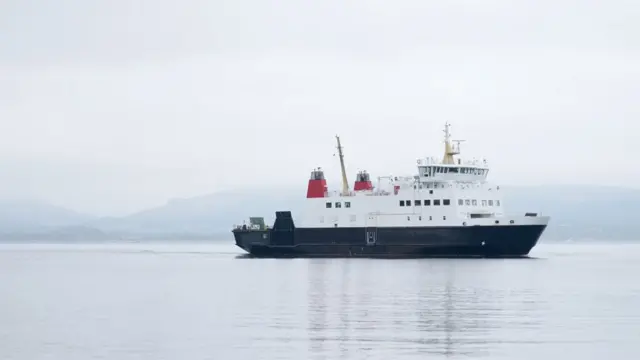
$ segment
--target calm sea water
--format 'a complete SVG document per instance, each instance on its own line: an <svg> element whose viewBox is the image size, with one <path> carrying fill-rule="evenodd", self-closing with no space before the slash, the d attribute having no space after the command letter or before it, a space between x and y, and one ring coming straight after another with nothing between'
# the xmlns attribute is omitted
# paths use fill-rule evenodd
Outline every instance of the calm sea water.
<svg viewBox="0 0 640 360"><path fill-rule="evenodd" d="M228 244L19 245L0 245L0 359L83 359L423 359L427 358L546 359L564 358L589 359L640 359L640 245L619 244L567 245L540 244L531 254L534 259L506 260L493 259L439 260L299 259L269 260L238 258L241 251Z"/></svg>

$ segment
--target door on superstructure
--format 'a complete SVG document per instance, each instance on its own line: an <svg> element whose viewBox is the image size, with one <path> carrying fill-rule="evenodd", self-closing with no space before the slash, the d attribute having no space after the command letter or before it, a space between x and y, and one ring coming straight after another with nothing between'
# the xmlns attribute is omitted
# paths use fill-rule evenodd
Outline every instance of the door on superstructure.
<svg viewBox="0 0 640 360"><path fill-rule="evenodd" d="M371 246L375 245L377 240L377 214L368 214L367 217L365 227L365 237L366 245Z"/></svg>

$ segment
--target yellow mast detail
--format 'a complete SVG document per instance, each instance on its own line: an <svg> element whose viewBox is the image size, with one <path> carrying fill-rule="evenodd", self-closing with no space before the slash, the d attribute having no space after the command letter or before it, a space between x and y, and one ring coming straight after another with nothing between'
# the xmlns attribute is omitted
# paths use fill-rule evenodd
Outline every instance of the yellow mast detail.
<svg viewBox="0 0 640 360"><path fill-rule="evenodd" d="M338 152L339 154L339 158L341 167L342 179L342 195L344 196L348 195L349 191L348 183L346 173L343 154L339 136L336 135Z"/></svg>
<svg viewBox="0 0 640 360"><path fill-rule="evenodd" d="M445 123L445 141L444 139L445 145L445 149L444 156L442 162L444 164L453 164L455 163L453 155L459 154L459 147L457 148L452 147L450 143L450 133L449 129L450 125L449 123Z"/></svg>

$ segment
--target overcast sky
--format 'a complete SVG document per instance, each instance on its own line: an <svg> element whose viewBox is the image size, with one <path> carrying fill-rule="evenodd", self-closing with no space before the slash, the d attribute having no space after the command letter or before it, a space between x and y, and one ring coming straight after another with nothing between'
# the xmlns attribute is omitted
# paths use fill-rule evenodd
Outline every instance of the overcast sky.
<svg viewBox="0 0 640 360"><path fill-rule="evenodd" d="M98 215L120 215L164 203L168 198L196 196L230 188L270 185L305 184L312 167L323 166L332 180L339 181L334 134L340 134L345 150L350 183L358 169L368 169L373 176L414 172L417 157L442 155L442 129L445 121L452 122L453 137L465 139L462 152L467 156L486 157L492 166L490 180L511 185L562 183L605 184L638 187L640 176L640 2L582 0L458 1L206 0L175 1L163 0L4 0L0 16L0 198L35 198Z"/></svg>

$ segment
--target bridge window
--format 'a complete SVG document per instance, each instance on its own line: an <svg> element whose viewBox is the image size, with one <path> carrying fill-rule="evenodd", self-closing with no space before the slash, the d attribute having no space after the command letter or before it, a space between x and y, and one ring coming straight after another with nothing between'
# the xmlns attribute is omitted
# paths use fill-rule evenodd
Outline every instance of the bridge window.
<svg viewBox="0 0 640 360"><path fill-rule="evenodd" d="M332 207L332 203L331 202L327 202L326 204L326 208L331 208Z"/></svg>
<svg viewBox="0 0 640 360"><path fill-rule="evenodd" d="M335 205L336 208L341 208L341 203L340 202L336 202Z"/></svg>
<svg viewBox="0 0 640 360"><path fill-rule="evenodd" d="M424 202L424 206L430 206L431 204L429 199L425 199Z"/></svg>
<svg viewBox="0 0 640 360"><path fill-rule="evenodd" d="M411 201L410 200L406 200L406 202L405 200L406 206L411 206Z"/></svg>
<svg viewBox="0 0 640 360"><path fill-rule="evenodd" d="M470 206L470 200L468 199L465 200L465 205Z"/></svg>
<svg viewBox="0 0 640 360"><path fill-rule="evenodd" d="M350 202L345 202L345 206L346 208L350 208Z"/></svg>
<svg viewBox="0 0 640 360"><path fill-rule="evenodd" d="M415 200L415 206L421 206L421 200Z"/></svg>
<svg viewBox="0 0 640 360"><path fill-rule="evenodd" d="M489 206L493 206L493 200L488 200L488 202Z"/></svg>
<svg viewBox="0 0 640 360"><path fill-rule="evenodd" d="M475 206L477 206L477 200L473 199L472 201L472 205Z"/></svg>
<svg viewBox="0 0 640 360"><path fill-rule="evenodd" d="M485 207L487 206L487 201L486 200L482 200L482 206Z"/></svg>
<svg viewBox="0 0 640 360"><path fill-rule="evenodd" d="M465 202L461 199L458 199L458 205L463 205L464 203Z"/></svg>
<svg viewBox="0 0 640 360"><path fill-rule="evenodd" d="M435 206L439 206L440 204L440 200L438 199L434 199L433 204Z"/></svg>
<svg viewBox="0 0 640 360"><path fill-rule="evenodd" d="M500 206L500 200L496 200L496 206Z"/></svg>
<svg viewBox="0 0 640 360"><path fill-rule="evenodd" d="M405 206L405 204L404 200L400 200L399 203L400 206Z"/></svg>
<svg viewBox="0 0 640 360"><path fill-rule="evenodd" d="M447 206L450 205L450 200L448 199L444 199L443 201L443 205Z"/></svg>

